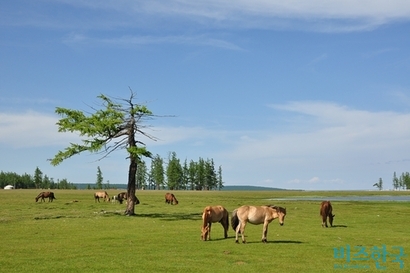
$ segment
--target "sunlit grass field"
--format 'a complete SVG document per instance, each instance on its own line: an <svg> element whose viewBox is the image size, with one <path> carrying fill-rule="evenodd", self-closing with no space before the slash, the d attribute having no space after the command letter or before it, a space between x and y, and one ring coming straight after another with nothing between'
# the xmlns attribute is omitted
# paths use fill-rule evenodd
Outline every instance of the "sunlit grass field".
<svg viewBox="0 0 410 273"><path fill-rule="evenodd" d="M360 195L410 195L410 192L314 192L292 191L217 191L207 192L173 191L180 203L176 205L165 204L165 191L138 191L137 195L141 202L136 208L137 216L131 217L124 216L125 205L104 202L96 203L93 198L94 190L53 190L57 199L50 203L36 203L34 199L41 190L0 190L0 272L219 272L383 272L376 267L384 267L384 272L410 272L410 231L410 202L332 201L335 218L333 228L322 228L319 213L320 201L276 200L269 199L292 197L329 197ZM216 222L212 227L211 241L200 241L201 214L204 206L221 204L230 211L244 204L255 205L275 204L287 208L287 214L284 226L279 226L277 219L269 225L268 244L261 243L262 227L248 224L245 231L247 244L235 244L234 232L230 227L228 239L224 239L222 226ZM407 257L401 257L402 263L393 261L401 248ZM345 251L342 259L340 249L351 247L349 262ZM107 190L111 196L120 192L116 190ZM365 259L360 261L353 261L354 257ZM384 245L387 254L382 252Z"/></svg>

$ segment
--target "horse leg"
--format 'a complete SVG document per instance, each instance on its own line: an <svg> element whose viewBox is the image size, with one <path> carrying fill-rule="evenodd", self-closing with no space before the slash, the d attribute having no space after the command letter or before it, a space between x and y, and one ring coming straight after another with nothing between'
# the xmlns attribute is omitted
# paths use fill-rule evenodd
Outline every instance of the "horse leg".
<svg viewBox="0 0 410 273"><path fill-rule="evenodd" d="M208 238L206 239L210 240L211 239L210 234L211 234L211 230L212 222L209 222L208 225L208 231L207 236Z"/></svg>
<svg viewBox="0 0 410 273"><path fill-rule="evenodd" d="M240 222L236 230L236 241L234 242L239 243L238 240L238 233L241 233L242 241L242 243L246 243L245 237L244 235L244 231L246 223L246 222L244 223Z"/></svg>
<svg viewBox="0 0 410 273"><path fill-rule="evenodd" d="M224 237L225 239L229 236L228 235L227 233L229 228L229 224L227 220L227 219L223 219L221 222L222 225L224 229Z"/></svg>
<svg viewBox="0 0 410 273"><path fill-rule="evenodd" d="M322 227L328 227L327 222L327 216L328 215L322 217Z"/></svg>
<svg viewBox="0 0 410 273"><path fill-rule="evenodd" d="M239 243L238 240L238 235L240 231L240 222L235 231L235 243Z"/></svg>
<svg viewBox="0 0 410 273"><path fill-rule="evenodd" d="M263 226L262 241L263 243L267 243L267 238L268 226L269 222L265 221L264 225Z"/></svg>

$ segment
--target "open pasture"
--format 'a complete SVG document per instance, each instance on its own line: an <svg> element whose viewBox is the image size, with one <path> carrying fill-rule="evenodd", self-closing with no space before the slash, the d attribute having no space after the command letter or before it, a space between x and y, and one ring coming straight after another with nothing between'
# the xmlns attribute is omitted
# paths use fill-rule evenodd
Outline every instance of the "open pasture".
<svg viewBox="0 0 410 273"><path fill-rule="evenodd" d="M53 202L34 202L39 190L0 190L0 263L2 272L137 272L329 272L333 271L380 272L374 259L370 257L372 247L386 246L388 252L399 253L392 246L401 246L405 254L410 254L409 229L410 202L332 201L335 228L322 228L319 214L320 202L291 200L273 201L268 199L291 197L365 195L410 195L410 192L314 192L292 191L217 191L207 192L173 191L180 204L171 206L165 203L165 191L138 191L137 196L141 202L136 208L137 217L124 217L125 204L106 202L95 203L92 190L53 190L56 198ZM269 226L266 245L261 242L262 225L247 225L245 232L247 244L235 244L235 234L230 226L227 239L223 239L223 228L218 222L212 225L211 241L201 241L201 216L205 205L223 205L229 212L242 205L262 205L271 204L286 207L287 213L284 226L280 226L276 218ZM370 259L363 261L349 261L335 258L334 248L351 246L351 256L359 251L353 248L364 248ZM400 263L392 262L393 257L388 256L385 261L378 264L386 267L385 272L410 272L410 257L402 257L404 268L400 270ZM120 190L107 190L110 197ZM335 269L339 265L354 269Z"/></svg>

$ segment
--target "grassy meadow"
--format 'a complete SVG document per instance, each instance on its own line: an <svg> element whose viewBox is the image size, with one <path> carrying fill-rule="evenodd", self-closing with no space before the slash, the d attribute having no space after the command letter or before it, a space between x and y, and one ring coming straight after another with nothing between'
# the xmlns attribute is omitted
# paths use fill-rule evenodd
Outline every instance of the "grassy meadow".
<svg viewBox="0 0 410 273"><path fill-rule="evenodd" d="M410 195L410 192L314 192L292 191L218 191L206 192L174 191L180 205L167 205L164 201L165 191L138 191L137 195L141 202L136 208L137 217L129 217L122 215L126 205L105 202L95 203L92 190L53 190L57 199L50 203L36 203L34 199L41 190L0 190L0 272L175 272L381 272L410 272L410 248L409 231L410 202L332 201L335 218L333 228L322 228L319 213L320 201L268 200L273 198L366 195ZM262 225L247 225L245 232L247 244L235 244L234 231L230 227L228 239L224 239L222 226L218 223L212 225L211 241L200 241L200 230L202 210L206 205L223 205L230 211L244 204L255 205L273 204L288 208L284 226L279 226L277 219L269 225L268 244L261 243ZM361 249L367 253L367 260L349 262L345 259L335 258L334 248L351 247L351 257ZM404 268L400 270L400 263L393 261L395 257L387 255L384 262L381 257L377 265L377 253L371 248L376 247L380 250L384 244L388 253L399 254L399 249L392 248L399 245L407 256L402 258ZM118 194L118 190L107 190L110 195ZM376 269L376 265L384 266L385 270ZM363 253L359 258L366 258Z"/></svg>

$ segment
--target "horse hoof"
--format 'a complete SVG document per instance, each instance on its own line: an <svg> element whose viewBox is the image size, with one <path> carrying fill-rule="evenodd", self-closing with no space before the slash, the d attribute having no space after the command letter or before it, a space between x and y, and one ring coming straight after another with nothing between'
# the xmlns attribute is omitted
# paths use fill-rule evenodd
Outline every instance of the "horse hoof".
<svg viewBox="0 0 410 273"><path fill-rule="evenodd" d="M239 243L238 240L234 240L236 241L234 242L238 244Z"/></svg>

